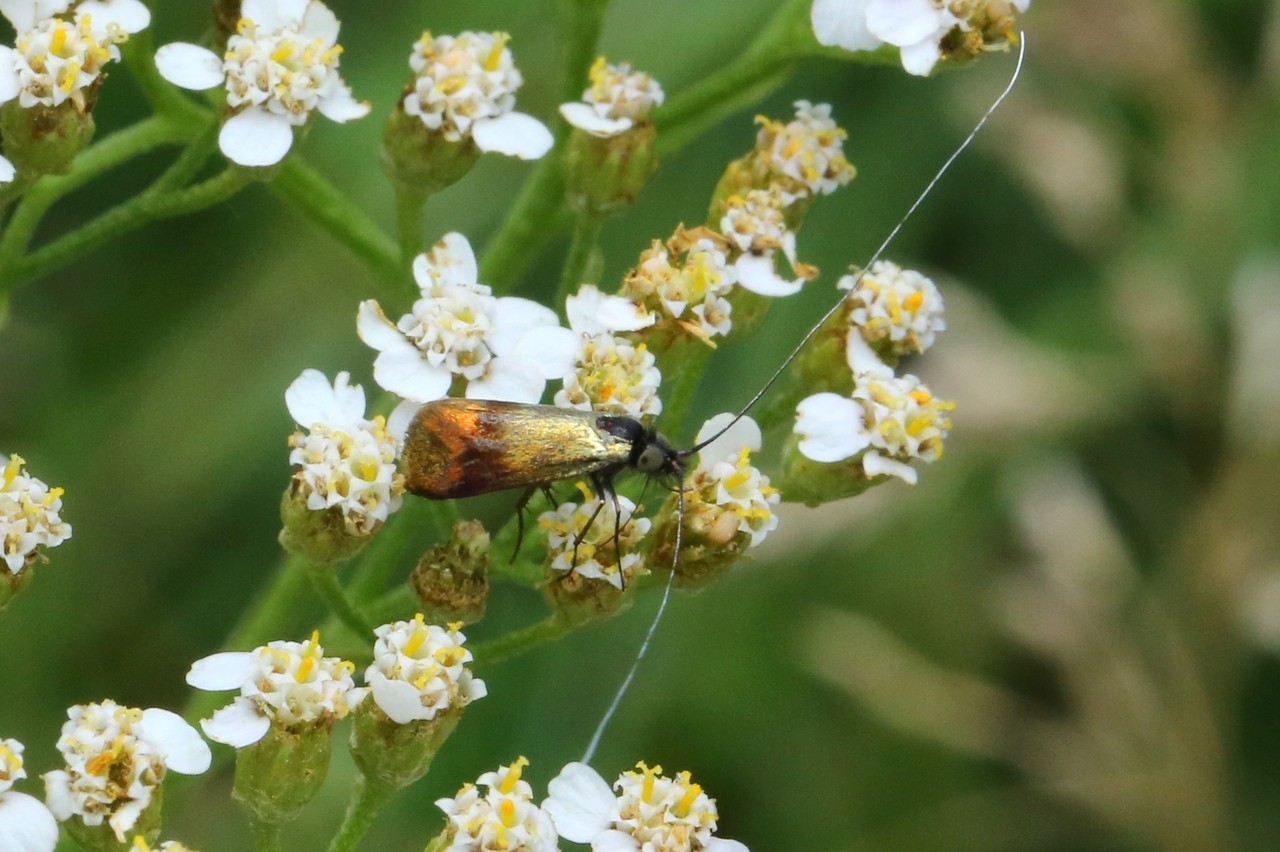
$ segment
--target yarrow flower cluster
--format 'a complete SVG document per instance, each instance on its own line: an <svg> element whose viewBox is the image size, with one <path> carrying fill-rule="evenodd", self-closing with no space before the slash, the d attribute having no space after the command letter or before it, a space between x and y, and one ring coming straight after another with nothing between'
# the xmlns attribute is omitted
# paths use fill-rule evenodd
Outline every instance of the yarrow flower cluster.
<svg viewBox="0 0 1280 852"><path fill-rule="evenodd" d="M759 295L778 297L793 295L799 291L807 278L816 276L816 270L798 263L796 255L796 237L786 221L785 210L796 198L774 183L769 189L751 189L744 195L732 195L724 201L725 212L720 221L720 232L737 248L739 255L734 262L740 286ZM797 278L789 279L782 276L776 270L776 253L780 251Z"/></svg>
<svg viewBox="0 0 1280 852"><path fill-rule="evenodd" d="M532 801L533 791L529 784L521 778L523 768L528 765L527 759L521 756L509 766L500 766L497 771L483 773L474 784L465 784L455 797L438 799L435 804L446 814L448 822L444 835L447 844L441 848L446 852L475 852L479 850L503 850L507 852L553 852L558 849L556 828L547 814Z"/></svg>
<svg viewBox="0 0 1280 852"><path fill-rule="evenodd" d="M484 680L473 677L466 664L473 660L472 652L464 647L465 637L460 631L461 624L456 623L443 627L425 624L423 615L418 613L412 621L400 621L377 627L372 663L364 674L374 703L393 721L401 725L417 720L429 720L450 709L458 709L488 694Z"/></svg>
<svg viewBox="0 0 1280 852"><path fill-rule="evenodd" d="M380 386L410 402L420 404L446 396L455 379L466 382L466 398L537 403L548 380L561 378L565 371L563 356L567 331L561 327L554 311L528 299L492 296L490 288L477 282L477 262L468 240L460 234L449 233L429 253L417 256L412 269L422 294L408 313L392 324L376 300L366 300L360 304L356 327L363 342L379 352L374 364L374 377Z"/></svg>
<svg viewBox="0 0 1280 852"><path fill-rule="evenodd" d="M399 444L381 415L365 420L365 396L361 386L348 386L349 374L341 371L331 385L321 372L308 368L286 389L286 402L291 416L308 431L297 431L290 436L290 463L295 466L294 485L310 511L323 511L336 508L341 513L348 531L359 536L371 533L400 507L405 482L394 466Z"/></svg>
<svg viewBox="0 0 1280 852"><path fill-rule="evenodd" d="M625 336L617 336L613 332L633 332L652 325L657 317L636 303L622 296L602 294L594 285L583 285L576 294L566 298L566 311L575 342L568 354L562 389L555 394L554 403L561 407L621 414L636 418L657 416L663 408L657 392L662 378L654 356L643 343L634 343Z"/></svg>
<svg viewBox="0 0 1280 852"><path fill-rule="evenodd" d="M1017 40L1014 11L1025 12L1031 0L814 0L811 10L812 29L819 43L852 51L866 51L889 45L899 48L903 68L912 75L927 76L942 58L966 59L988 50L1003 50Z"/></svg>
<svg viewBox="0 0 1280 852"><path fill-rule="evenodd" d="M762 445L762 435L759 427L752 418L744 416L730 427L735 415L723 412L708 420L699 431L695 443L700 443L728 427L726 431L701 450L698 466L685 483L686 523L691 530L706 535L713 544L726 545L740 533L747 534L749 546L757 546L779 523L773 508L781 499L778 489L771 487L769 477L750 464L751 453L759 451Z"/></svg>
<svg viewBox="0 0 1280 852"><path fill-rule="evenodd" d="M69 17L61 17L72 5L71 0L11 0L0 5L0 11L12 24L17 34L15 47L0 46L0 105L16 97L21 108L28 109L38 106L57 107L68 101L82 113L91 108L95 85L100 81L104 64L120 59L119 45L151 22L149 10L138 0L89 0L79 3Z"/></svg>
<svg viewBox="0 0 1280 852"><path fill-rule="evenodd" d="M878 261L859 276L845 275L838 283L839 289L852 290L847 303L849 320L854 332L851 338L860 337L881 357L892 362L908 354L923 353L932 346L937 334L946 328L941 294L932 280L917 271L905 269L889 261Z"/></svg>
<svg viewBox="0 0 1280 852"><path fill-rule="evenodd" d="M718 818L715 802L692 780L689 772L680 772L673 779L662 775L662 768L639 762L635 771L623 772L612 786L617 795L595 770L583 763L570 763L548 784L549 796L542 806L551 816L560 835L571 842L591 844L592 849L643 852L748 852L740 842L714 837Z"/></svg>
<svg viewBox="0 0 1280 852"><path fill-rule="evenodd" d="M28 474L24 467L25 461L14 453L0 471L0 556L11 574L17 574L38 557L38 549L56 547L72 535L72 527L61 519L63 488L51 488L43 481Z"/></svg>
<svg viewBox="0 0 1280 852"><path fill-rule="evenodd" d="M591 494L585 485L579 484L584 499L581 504L567 502L539 516L538 525L546 531L549 563L553 571L572 572L582 577L602 579L619 589L636 574L644 570L640 554L635 551L636 544L651 530L651 519L636 516L636 504L624 496L618 495L616 508L613 502Z"/></svg>
<svg viewBox="0 0 1280 852"><path fill-rule="evenodd" d="M766 160L774 179L781 182L781 187L796 196L813 196L830 194L853 179L854 169L843 153L843 143L848 134L832 120L830 104L813 104L806 100L795 101L796 118L786 123L761 117L756 120L761 125L755 148Z"/></svg>
<svg viewBox="0 0 1280 852"><path fill-rule="evenodd" d="M183 88L202 90L224 84L227 94L226 103L233 115L225 122L219 136L220 149L232 162L251 167L271 166L283 159L293 144L293 128L305 125L314 110L334 121L345 122L368 115L370 104L356 101L337 71L342 50L337 41L340 22L320 0L243 0L237 31L229 39L223 57L194 44L175 43L164 46L156 54L156 67L167 80Z"/></svg>
<svg viewBox="0 0 1280 852"><path fill-rule="evenodd" d="M665 319L688 335L705 341L728 334L733 325L730 316L732 308L726 297L738 281L738 270L728 261L726 244L714 233L702 228L689 231L681 230L665 243L656 240L641 254L639 263L628 275L623 285L622 293L658 316L660 324Z"/></svg>
<svg viewBox="0 0 1280 852"><path fill-rule="evenodd" d="M609 138L630 130L638 122L647 120L651 111L663 103L665 95L663 89L649 74L632 70L629 63L609 64L602 55L596 59L589 72L590 86L584 91L582 102L565 103L560 106L560 113L570 125L598 137Z"/></svg>
<svg viewBox="0 0 1280 852"><path fill-rule="evenodd" d="M911 484L917 482L917 471L908 464L915 459L932 462L941 456L944 438L951 427L950 413L955 407L954 403L935 398L919 378L912 375L897 377L887 373L860 373L855 378L855 387L851 398L828 392L812 395L798 404L795 431L800 437L798 449L807 458L820 462L838 462L861 454L861 464L867 477L882 475L896 476Z"/></svg>
<svg viewBox="0 0 1280 852"><path fill-rule="evenodd" d="M211 763L211 751L194 729L173 712L155 708L141 710L106 701L71 707L58 744L67 768L44 774L48 807L60 822L77 816L86 826L98 826L105 820L121 843L149 805L167 770L190 775L204 773Z"/></svg>
<svg viewBox="0 0 1280 852"><path fill-rule="evenodd" d="M14 783L27 777L22 756L24 751L23 744L13 739L0 739L0 849L15 850L22 852L52 852L57 843L59 834L56 820L46 806L36 798L13 789Z"/></svg>
<svg viewBox="0 0 1280 852"><path fill-rule="evenodd" d="M289 729L328 726L349 713L349 694L354 688L352 663L333 657L325 657L316 631L307 642L274 641L251 652L224 652L211 655L195 662L186 676L187 684L200 689L215 691L238 689L240 693L231 704L215 712L211 718L200 721L203 731L211 740L240 748L259 742L273 724Z"/></svg>
<svg viewBox="0 0 1280 852"><path fill-rule="evenodd" d="M550 131L537 119L514 110L515 93L524 82L507 45L510 37L504 33L480 33L467 31L455 36L423 33L408 60L416 78L401 103L406 114L419 117L428 130L441 133L450 143L471 139L481 151L493 151L525 159L536 159L544 155L554 142Z"/></svg>

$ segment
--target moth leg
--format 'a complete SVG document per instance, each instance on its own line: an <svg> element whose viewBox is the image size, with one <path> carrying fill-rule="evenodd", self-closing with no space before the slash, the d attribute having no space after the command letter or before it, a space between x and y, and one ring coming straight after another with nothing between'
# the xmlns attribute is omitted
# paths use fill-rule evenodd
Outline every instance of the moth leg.
<svg viewBox="0 0 1280 852"><path fill-rule="evenodd" d="M524 528L524 518L527 505L535 492L539 490L539 486L529 486L519 497L515 506L517 518L517 539L509 562L514 563L523 542ZM540 487L544 492L549 494L549 487L545 485Z"/></svg>
<svg viewBox="0 0 1280 852"><path fill-rule="evenodd" d="M622 589L625 590L625 577L622 573L622 554L620 544L620 533L623 525L621 505L616 491L611 480L600 477L595 477L592 482L601 498L601 502L589 520L579 537L579 542L604 507L606 501L612 503L615 513L615 529L613 538L620 580L622 585ZM575 564L576 562L576 541L575 543Z"/></svg>

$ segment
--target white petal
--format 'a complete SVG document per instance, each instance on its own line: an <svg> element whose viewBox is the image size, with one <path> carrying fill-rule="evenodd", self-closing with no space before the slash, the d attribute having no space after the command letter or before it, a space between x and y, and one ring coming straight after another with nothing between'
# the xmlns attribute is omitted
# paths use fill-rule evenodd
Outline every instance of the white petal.
<svg viewBox="0 0 1280 852"><path fill-rule="evenodd" d="M704 470L719 462L736 459L742 447L747 447L753 452L759 451L762 445L762 433L757 423L749 416L743 416L723 433L700 451L698 470ZM735 414L726 412L714 416L704 423L696 436L695 443L699 444L726 428L734 420Z"/></svg>
<svg viewBox="0 0 1280 852"><path fill-rule="evenodd" d="M435 285L455 285L474 287L478 281L478 267L474 252L467 238L459 232L449 232L427 252L416 257L413 264L414 277L424 294L428 296Z"/></svg>
<svg viewBox="0 0 1280 852"><path fill-rule="evenodd" d="M915 44L902 47L900 52L903 68L909 73L916 76L926 76L931 72L941 56L938 41L927 39Z"/></svg>
<svg viewBox="0 0 1280 852"><path fill-rule="evenodd" d="M215 691L238 689L248 680L252 678L257 669L253 654L249 652L219 652L201 659L193 663L186 676L186 681L189 685L202 690Z"/></svg>
<svg viewBox="0 0 1280 852"><path fill-rule="evenodd" d="M305 11L301 20L300 33L307 40L319 39L326 48L336 43L340 25L338 19L330 9L320 2L311 2L306 5Z"/></svg>
<svg viewBox="0 0 1280 852"><path fill-rule="evenodd" d="M656 321L656 316L633 301L623 296L604 294L591 284L582 284L577 293L566 298L566 312L570 327L580 334L597 334L603 332L634 331L653 325Z"/></svg>
<svg viewBox="0 0 1280 852"><path fill-rule="evenodd" d="M876 49L881 43L867 28L866 9L872 0L815 0L811 8L811 22L815 36L820 44L839 47L852 51L863 51Z"/></svg>
<svg viewBox="0 0 1280 852"><path fill-rule="evenodd" d="M591 105L581 102L563 103L559 108L560 113L570 125L597 137L606 138L615 136L631 128L634 122L629 118L612 119L599 115Z"/></svg>
<svg viewBox="0 0 1280 852"><path fill-rule="evenodd" d="M420 404L444 397L448 393L452 380L452 375L447 368L433 366L423 359L411 344L405 349L385 350L374 361L374 377L379 386L403 398Z"/></svg>
<svg viewBox="0 0 1280 852"><path fill-rule="evenodd" d="M59 832L56 820L48 808L35 797L15 791L10 791L0 795L0 848L9 852L52 852L57 844Z"/></svg>
<svg viewBox="0 0 1280 852"><path fill-rule="evenodd" d="M776 297L788 296L799 292L805 282L803 278L790 281L776 274L772 252L762 255L744 254L734 263L739 275L738 283L749 291L765 296Z"/></svg>
<svg viewBox="0 0 1280 852"><path fill-rule="evenodd" d="M269 31L288 26L296 27L300 26L309 4L309 0L241 0L241 16L252 20L261 28Z"/></svg>
<svg viewBox="0 0 1280 852"><path fill-rule="evenodd" d="M749 852L748 847L738 841L711 837L703 848L708 852Z"/></svg>
<svg viewBox="0 0 1280 852"><path fill-rule="evenodd" d="M862 460L864 472L870 477L881 475L895 476L912 485L918 484L918 473L914 468L905 463L882 457L878 451L872 449L864 455Z"/></svg>
<svg viewBox="0 0 1280 852"><path fill-rule="evenodd" d="M155 56L155 63L160 75L173 84L186 89L203 90L215 87L224 82L223 61L214 53L197 45L179 42L165 45L158 49Z"/></svg>
<svg viewBox="0 0 1280 852"><path fill-rule="evenodd" d="M581 344L581 336L568 329L557 326L543 326L527 331L508 355L504 356L527 366L545 380L560 380L571 372Z"/></svg>
<svg viewBox="0 0 1280 852"><path fill-rule="evenodd" d="M11 47L0 45L0 104L10 101L18 95L21 89L21 81L16 69L19 58L17 51Z"/></svg>
<svg viewBox="0 0 1280 852"><path fill-rule="evenodd" d="M534 328L559 326L559 320L555 312L549 308L531 300L515 297L502 297L495 300L491 312L492 325L485 341L496 356L511 354L523 336Z"/></svg>
<svg viewBox="0 0 1280 852"><path fill-rule="evenodd" d="M198 775L206 771L211 763L211 750L195 729L177 714L161 708L144 709L142 721L133 727L142 739L156 747L163 753L166 767L181 774Z"/></svg>
<svg viewBox="0 0 1280 852"><path fill-rule="evenodd" d="M833 393L825 392L809 396L797 405L797 419L793 430L801 437L798 448L803 455L815 461L826 463L840 461L850 457L869 446L869 438L862 427L862 407L853 400Z"/></svg>
<svg viewBox="0 0 1280 852"><path fill-rule="evenodd" d="M531 116L516 112L509 112L504 115L475 122L472 127L472 137L481 151L501 153L527 160L537 159L548 153L555 139L545 125Z"/></svg>
<svg viewBox="0 0 1280 852"><path fill-rule="evenodd" d="M270 728L270 720L259 712L253 701L245 698L237 698L233 703L215 712L211 718L200 722L206 736L214 741L240 748L253 744L260 740Z"/></svg>
<svg viewBox="0 0 1280 852"><path fill-rule="evenodd" d="M593 852L637 852L642 848L637 840L631 835L625 832L617 830L609 830L596 837L591 846Z"/></svg>
<svg viewBox="0 0 1280 852"><path fill-rule="evenodd" d="M357 316L357 333L362 341L377 351L397 350L407 347L417 350L387 317L376 300L365 300L359 304Z"/></svg>
<svg viewBox="0 0 1280 852"><path fill-rule="evenodd" d="M288 118L257 107L249 107L227 120L219 133L219 145L224 155L237 164L252 167L261 167L277 164L288 152L293 142L293 130Z"/></svg>
<svg viewBox="0 0 1280 852"><path fill-rule="evenodd" d="M855 330L851 329L846 339L846 360L852 372L856 375L866 374L882 377L891 377L893 373L892 369L882 361L862 336Z"/></svg>
<svg viewBox="0 0 1280 852"><path fill-rule="evenodd" d="M14 179L16 175L16 171L12 163L2 156L0 156L0 184L8 183Z"/></svg>
<svg viewBox="0 0 1280 852"><path fill-rule="evenodd" d="M337 428L351 427L363 420L365 401L363 390L360 386L348 386L349 374L341 371L332 384L319 370L308 368L290 385L285 394L286 405L295 422L306 429L321 423Z"/></svg>
<svg viewBox="0 0 1280 852"><path fill-rule="evenodd" d="M407 429L423 404L411 400L402 400L393 410L387 419L387 430L396 437L402 450Z"/></svg>
<svg viewBox="0 0 1280 852"><path fill-rule="evenodd" d="M340 81L330 94L326 97L320 99L317 104L317 110L328 119L339 123L343 123L366 116L372 110L369 101L356 101L352 95L350 87Z"/></svg>
<svg viewBox="0 0 1280 852"><path fill-rule="evenodd" d="M111 23L117 24L124 32L131 34L137 33L149 26L151 19L150 10L139 0L84 0L76 6L76 15L90 14L94 29L101 29Z"/></svg>
<svg viewBox="0 0 1280 852"><path fill-rule="evenodd" d="M589 843L611 827L619 815L618 802L606 781L591 767L583 763L571 762L548 784L549 797L542 803L542 808L551 816L557 831L563 838L578 843Z"/></svg>
<svg viewBox="0 0 1280 852"><path fill-rule="evenodd" d="M538 403L545 389L546 380L515 358L499 358L491 361L487 375L479 379L469 382L466 391L466 398L471 399L533 403Z"/></svg>
<svg viewBox="0 0 1280 852"><path fill-rule="evenodd" d="M914 44L926 38L936 38L944 20L942 12L933 5L932 0L872 0L867 9L866 16L868 29L876 36L886 42L900 47Z"/></svg>
<svg viewBox="0 0 1280 852"><path fill-rule="evenodd" d="M366 676L374 701L392 721L402 725L415 720L430 718L422 703L419 691L412 685L402 680L388 678L375 667L371 667Z"/></svg>
<svg viewBox="0 0 1280 852"><path fill-rule="evenodd" d="M7 18L13 25L15 30L20 34L32 29L40 22L67 10L71 4L70 0L0 0L0 14Z"/></svg>

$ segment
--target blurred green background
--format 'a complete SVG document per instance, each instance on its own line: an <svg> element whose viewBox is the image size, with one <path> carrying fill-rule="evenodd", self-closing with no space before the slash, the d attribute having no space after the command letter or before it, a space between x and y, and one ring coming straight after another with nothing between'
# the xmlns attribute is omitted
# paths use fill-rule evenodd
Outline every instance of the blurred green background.
<svg viewBox="0 0 1280 852"><path fill-rule="evenodd" d="M679 595L594 764L609 778L641 759L691 773L720 802L721 833L758 850L1276 849L1280 844L1280 546L1280 221L1280 12L1259 0L1038 2L1024 18L1031 48L1023 83L898 239L888 256L933 273L947 301L950 330L913 369L959 406L946 456L913 489L896 483L816 510L786 505L778 533L726 579L698 595ZM24 741L32 775L55 767L54 743L68 705L109 697L134 706L184 706L188 664L214 651L278 565L278 500L288 478L284 389L304 367L347 371L371 390L370 353L353 334L356 301L376 294L359 262L257 185L218 209L150 226L16 292L0 340L0 451L22 453L32 474L66 488L64 517L76 532L0 619L0 734ZM664 164L633 210L604 228L607 288L651 240L700 219L724 163L751 147L755 112L786 118L795 99L832 102L859 178L814 207L800 236L801 257L825 270L819 284L778 306L750 342L719 349L697 407L702 416L742 404L826 305L839 270L865 260L1007 79L1013 58L994 54L969 68L920 81L895 68L812 60L758 107L733 116ZM524 753L535 790L581 750L635 650L657 598L649 593L628 614L506 663L480 668L491 694L472 708L426 779L402 793L374 827L363 849L419 849L440 827L433 800ZM420 30L507 29L526 82L518 107L550 122L562 87L553 3L335 3L343 27L343 75L375 115L344 127L319 120L299 153L391 231L395 207L376 157L382 122L408 77L406 57ZM653 72L672 96L729 60L770 15L773 2L614 1L606 18L601 51ZM483 246L531 166L487 156L465 180L430 202L427 237L458 229ZM245 848L249 837L225 768L197 781L176 778L164 834L205 850ZM41 236L57 235L134 193L171 160L168 150L108 175L52 210ZM287 849L320 849L338 824L353 771L338 747L325 791L288 834ZM472 639L495 637L542 616L537 594L502 585ZM96 110L100 137L147 114L127 71L115 69ZM163 3L153 20L155 43L196 39L208 26L206 3ZM518 292L537 299L553 293L566 242L558 236L538 255Z"/></svg>

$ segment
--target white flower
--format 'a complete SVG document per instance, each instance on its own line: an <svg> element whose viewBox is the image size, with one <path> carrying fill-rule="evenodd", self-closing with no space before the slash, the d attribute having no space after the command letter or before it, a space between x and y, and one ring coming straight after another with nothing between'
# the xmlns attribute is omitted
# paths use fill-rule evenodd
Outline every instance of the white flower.
<svg viewBox="0 0 1280 852"><path fill-rule="evenodd" d="M590 86L584 91L583 102L564 103L559 108L562 115L570 125L602 138L616 136L632 128L637 121L646 120L652 109L663 104L665 95L660 85L648 73L632 72L630 64L610 65L602 56L597 58L589 72Z"/></svg>
<svg viewBox="0 0 1280 852"><path fill-rule="evenodd" d="M831 119L831 106L827 104L813 104L805 100L795 101L796 118L785 124L778 121L758 119L762 125L758 135L757 146L768 158L771 171L791 179L786 188L797 194L829 194L852 179L855 171L843 154L843 142L848 134Z"/></svg>
<svg viewBox="0 0 1280 852"><path fill-rule="evenodd" d="M538 119L514 110L515 92L524 82L506 45L510 37L504 33L479 33L467 31L455 36L435 36L424 31L408 60L416 75L411 91L404 98L403 107L406 114L418 116L428 129L442 133L447 140L458 143L470 137L481 151L493 151L525 159L538 159L551 149L554 140L550 132Z"/></svg>
<svg viewBox="0 0 1280 852"><path fill-rule="evenodd" d="M339 507L349 531L358 534L370 534L400 506L404 478L396 472L395 461L399 444L380 415L371 420L365 419L365 396L361 386L348 386L349 374L340 371L332 385L318 370L306 369L285 391L286 404L295 421L308 432L298 431L290 435L290 463L295 466L294 478L306 499L307 509L317 512Z"/></svg>
<svg viewBox="0 0 1280 852"><path fill-rule="evenodd" d="M811 21L815 36L821 44L840 47L852 51L875 50L885 43L900 48L901 61L906 72L919 76L929 75L942 55L944 39L957 27L966 32L976 29L981 35L974 49L961 45L958 53L974 53L995 44L1006 45L1013 39L1010 6L1021 13L1029 7L1030 0L922 0L815 0L811 9Z"/></svg>
<svg viewBox="0 0 1280 852"><path fill-rule="evenodd" d="M802 275L791 281L776 272L775 253L780 250L794 272L797 266L795 234L787 226L784 211L796 198L774 183L768 190L752 189L744 196L734 195L725 200L726 210L720 221L720 232L735 245L741 253L734 263L738 273L738 284L751 292L770 297L788 296L799 292L805 280Z"/></svg>
<svg viewBox="0 0 1280 852"><path fill-rule="evenodd" d="M15 739L0 739L0 849L16 852L52 852L58 842L58 828L55 818L45 805L36 798L12 789L15 782L27 777L22 761L23 745Z"/></svg>
<svg viewBox="0 0 1280 852"><path fill-rule="evenodd" d="M657 240L641 254L640 263L629 274L624 285L624 292L645 306L672 318L687 333L705 340L728 333L732 329L731 306L726 297L738 280L738 270L728 262L726 254L717 243L707 237L699 237L684 248L676 248Z"/></svg>
<svg viewBox="0 0 1280 852"><path fill-rule="evenodd" d="M45 482L28 474L23 467L25 461L14 453L0 471L0 555L10 573L17 574L37 557L37 549L56 547L72 535L72 527L61 520L63 488L49 488Z"/></svg>
<svg viewBox="0 0 1280 852"><path fill-rule="evenodd" d="M855 377L855 388L851 398L832 393L819 393L802 400L797 407L797 420L793 429L800 437L798 449L806 458L825 463L836 462L861 454L861 463L867 476L887 475L896 476L911 484L917 482L917 473L908 463L917 459L929 462L941 457L944 438L951 427L950 412L956 407L952 402L936 399L916 376L898 376L863 373Z"/></svg>
<svg viewBox="0 0 1280 852"><path fill-rule="evenodd" d="M572 571L583 577L603 579L617 588L623 588L625 580L644 570L641 558L634 547L652 527L649 518L635 518L636 505L627 498L618 494L617 506L592 495L586 487L579 484L585 499L581 505L567 502L539 516L538 523L547 533L548 554L551 568L557 571ZM614 538L620 523L622 528Z"/></svg>
<svg viewBox="0 0 1280 852"><path fill-rule="evenodd" d="M761 430L752 418L745 415L700 451L698 465L686 483L686 510L690 526L704 531L715 543L726 544L739 532L749 534L751 546L756 546L778 525L778 518L771 507L780 502L779 491L770 485L770 479L750 464L750 453L759 451L762 445ZM700 429L695 442L699 444L719 432L734 421L735 415L723 412L711 418Z"/></svg>
<svg viewBox="0 0 1280 852"><path fill-rule="evenodd" d="M451 232L428 253L417 257L412 268L422 294L408 313L392 324L374 299L360 303L356 326L361 340L380 353L374 363L374 377L381 387L411 402L422 404L446 396L456 377L466 381L466 398L533 403L539 401L548 380L563 376L576 341L571 331L561 327L554 311L527 299L491 296L490 288L478 283L475 256L463 235Z"/></svg>
<svg viewBox="0 0 1280 852"><path fill-rule="evenodd" d="M15 178L16 174L15 166L8 160L0 154L0 185L10 182Z"/></svg>
<svg viewBox="0 0 1280 852"><path fill-rule="evenodd" d="M511 764L481 775L475 785L466 783L454 798L441 798L434 803L445 813L449 823L446 830L449 843L442 852L555 852L558 848L556 829L549 816L532 801L532 788L521 778L522 770L529 763L523 756ZM482 796L479 786L487 787Z"/></svg>
<svg viewBox="0 0 1280 852"><path fill-rule="evenodd" d="M406 724L415 720L429 720L452 707L460 708L488 694L484 681L474 677L464 665L473 659L471 652L462 646L466 638L460 631L460 623L451 624L446 628L425 624L423 614L417 614L413 621L401 621L376 627L373 663L364 674L374 702L396 724Z"/></svg>
<svg viewBox="0 0 1280 852"><path fill-rule="evenodd" d="M149 24L151 14L139 0L96 0L79 4L70 19L61 17L71 4L62 0L1 0L0 11L13 25L17 35L15 47L0 46L0 105L15 98L24 109L38 106L55 107L69 101L80 111L89 109L85 94L100 79L105 63L121 59L117 45ZM0 181L9 179L0 171Z"/></svg>
<svg viewBox="0 0 1280 852"><path fill-rule="evenodd" d="M60 822L77 815L87 827L99 825L105 820L121 842L152 801L153 791L160 785L167 770L190 775L204 773L211 763L211 752L194 728L170 711L156 708L141 710L106 701L70 707L58 744L67 768L44 774L48 807Z"/></svg>
<svg viewBox="0 0 1280 852"><path fill-rule="evenodd" d="M305 124L314 109L333 121L346 122L367 115L370 104L356 101L337 71L342 48L337 42L340 22L320 0L243 0L237 32L229 38L223 58L194 44L174 43L160 47L154 60L164 78L183 88L202 90L224 85L227 93L226 104L235 113L225 122L219 136L219 147L230 160L244 166L271 166L284 158L293 143L293 128Z"/></svg>
<svg viewBox="0 0 1280 852"><path fill-rule="evenodd" d="M689 772L679 772L675 778L662 777L660 765L650 768L643 762L637 764L638 771L623 772L613 786L619 793L615 795L603 778L588 765L574 762L567 765L548 785L549 796L542 806L550 814L561 837L576 843L589 843L596 852L689 852L747 852L747 847L739 842L714 837L718 816L714 799L709 798L699 785L692 783Z"/></svg>
<svg viewBox="0 0 1280 852"><path fill-rule="evenodd" d="M851 322L858 332L849 336L851 341L859 337L874 348L895 358L914 353L923 353L932 345L938 332L945 330L942 297L933 281L919 272L904 269L888 261L878 261L859 277L848 275L841 278L837 287L853 291L849 297ZM857 351L847 353L851 368L857 372L861 363L861 347Z"/></svg>
<svg viewBox="0 0 1280 852"><path fill-rule="evenodd" d="M563 380L564 386L554 397L556 406L628 415L632 417L655 416L661 412L661 401L657 393L662 378L654 356L645 346L614 335L613 331L633 331L653 324L657 317L636 303L622 296L606 295L588 283L566 301L566 311L572 331L578 333L578 344L571 354Z"/></svg>
<svg viewBox="0 0 1280 852"><path fill-rule="evenodd" d="M241 694L231 704L215 712L211 718L200 722L209 739L239 748L254 744L265 735L273 722L288 729L327 723L345 717L349 711L348 695L354 687L352 663L324 655L316 631L307 642L275 641L249 652L224 652L211 655L195 662L186 676L187 684L200 689L215 691L238 689Z"/></svg>

